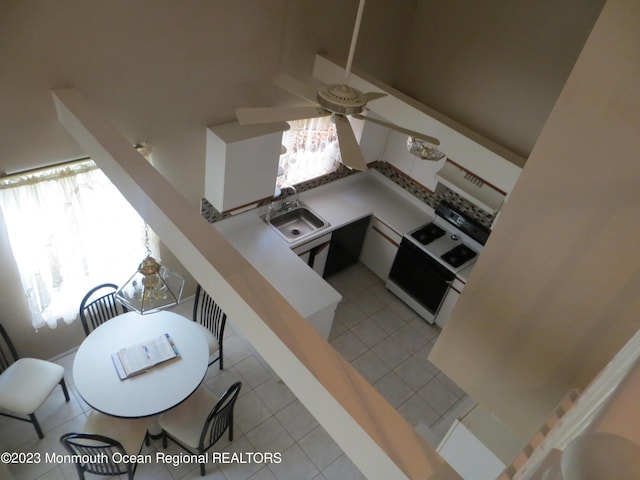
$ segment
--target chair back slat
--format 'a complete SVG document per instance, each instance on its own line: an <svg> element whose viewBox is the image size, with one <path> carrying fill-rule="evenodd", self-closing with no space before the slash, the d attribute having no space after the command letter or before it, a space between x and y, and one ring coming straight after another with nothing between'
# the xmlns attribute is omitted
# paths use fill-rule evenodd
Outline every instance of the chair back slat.
<svg viewBox="0 0 640 480"><path fill-rule="evenodd" d="M217 339L221 338L224 332L223 332L226 321L226 315L209 294L198 284L196 291L196 295L194 303L193 320L198 322L211 331Z"/></svg>
<svg viewBox="0 0 640 480"><path fill-rule="evenodd" d="M81 303L79 313L86 336L90 334L90 332L110 319L122 313L127 312L127 308L117 302L115 295L118 288L115 284L106 283L95 287L86 294Z"/></svg>
<svg viewBox="0 0 640 480"><path fill-rule="evenodd" d="M196 290L193 312L193 320L199 323L209 330L214 336L218 343L218 355L216 359L211 360L210 364L218 360L221 370L223 367L223 340L225 325L226 325L227 315L206 291L198 284Z"/></svg>
<svg viewBox="0 0 640 480"><path fill-rule="evenodd" d="M19 357L15 348L3 325L0 323L0 373L4 372L10 365L16 361Z"/></svg>
<svg viewBox="0 0 640 480"><path fill-rule="evenodd" d="M211 447L225 432L228 428L232 428L233 422L233 416L234 406L242 386L241 382L235 382L223 395L216 404L208 416L201 434L199 446L199 451L204 451Z"/></svg>
<svg viewBox="0 0 640 480"><path fill-rule="evenodd" d="M108 476L124 474L127 474L129 479L133 479L133 468L131 463L122 462L118 463L114 461L114 454L118 453L117 458L121 458L127 454L123 446L117 441L108 437L94 434L78 433L68 433L60 436L60 441L67 451L76 456L78 461L75 465L80 478L84 478L84 473L89 473Z"/></svg>

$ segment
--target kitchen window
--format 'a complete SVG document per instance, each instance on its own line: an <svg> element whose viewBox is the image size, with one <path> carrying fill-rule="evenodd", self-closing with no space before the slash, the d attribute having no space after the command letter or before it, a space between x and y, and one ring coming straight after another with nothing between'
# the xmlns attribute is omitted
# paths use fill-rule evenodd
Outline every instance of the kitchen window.
<svg viewBox="0 0 640 480"><path fill-rule="evenodd" d="M81 299L91 287L104 282L120 283L125 281L139 263L144 253L144 222L100 169L90 160L83 160L0 179L0 206L12 252L16 262L33 325L37 329L47 325L54 329L60 320L70 324L76 319Z"/></svg>
<svg viewBox="0 0 640 480"><path fill-rule="evenodd" d="M278 176L277 186L281 188L287 185L292 185L333 172L337 169L340 163L340 154L335 126L329 117L329 116L288 122L292 127L283 134L282 142L287 151L280 158L280 170L282 174Z"/></svg>

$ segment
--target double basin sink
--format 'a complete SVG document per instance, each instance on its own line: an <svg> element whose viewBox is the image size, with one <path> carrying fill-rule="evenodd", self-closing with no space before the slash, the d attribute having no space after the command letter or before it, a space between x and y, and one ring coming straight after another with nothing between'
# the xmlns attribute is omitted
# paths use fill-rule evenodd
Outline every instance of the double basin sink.
<svg viewBox="0 0 640 480"><path fill-rule="evenodd" d="M330 225L329 223L312 211L306 205L300 205L274 215L269 219L263 217L265 221L285 239L289 242L297 241L306 238Z"/></svg>

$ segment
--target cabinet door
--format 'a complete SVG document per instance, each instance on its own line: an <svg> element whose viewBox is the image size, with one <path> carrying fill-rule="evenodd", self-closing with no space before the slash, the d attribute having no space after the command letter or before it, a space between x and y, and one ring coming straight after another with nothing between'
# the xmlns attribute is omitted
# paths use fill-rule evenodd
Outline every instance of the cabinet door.
<svg viewBox="0 0 640 480"><path fill-rule="evenodd" d="M333 234L329 233L321 236L302 245L297 246L292 249L304 262L320 275L322 276L325 266L331 238Z"/></svg>
<svg viewBox="0 0 640 480"><path fill-rule="evenodd" d="M332 236L323 277L327 277L344 269L358 262L371 216L361 219L332 232Z"/></svg>
<svg viewBox="0 0 640 480"><path fill-rule="evenodd" d="M222 125L212 126L207 129L206 146L205 197L220 212L232 210L272 196L275 188L282 137L282 131L289 128L285 122L247 126L241 126L236 121Z"/></svg>
<svg viewBox="0 0 640 480"><path fill-rule="evenodd" d="M385 281L388 277L389 273L396 255L399 244L402 238L400 234L385 224L375 217L373 217L367 231L360 257L360 261L364 264L379 277Z"/></svg>
<svg viewBox="0 0 640 480"><path fill-rule="evenodd" d="M505 468L505 464L472 433L460 421L456 420L443 440L437 449L440 454L449 464L462 478L470 480L479 480L494 479L498 477Z"/></svg>
<svg viewBox="0 0 640 480"><path fill-rule="evenodd" d="M327 261L330 243L328 242L313 248L312 252L313 256L313 262L309 264L318 275L322 276L326 267L326 263Z"/></svg>
<svg viewBox="0 0 640 480"><path fill-rule="evenodd" d="M309 251L307 251L297 256L306 264L311 266L309 263L310 258L311 256L311 252Z"/></svg>

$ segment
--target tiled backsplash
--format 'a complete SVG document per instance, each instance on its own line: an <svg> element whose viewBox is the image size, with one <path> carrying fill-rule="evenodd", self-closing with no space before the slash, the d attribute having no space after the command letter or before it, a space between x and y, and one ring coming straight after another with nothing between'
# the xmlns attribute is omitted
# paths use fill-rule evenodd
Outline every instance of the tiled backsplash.
<svg viewBox="0 0 640 480"><path fill-rule="evenodd" d="M490 228L494 220L494 216L477 207L440 183L434 193L418 183L410 177L386 162L378 161L368 165L377 170L398 185L432 208L435 209L441 201L446 200L484 226ZM341 165L337 171L296 185L297 192L303 192L348 176L357 172L349 169ZM201 203L201 214L211 223L221 220L231 214L218 212L204 197ZM256 208L261 205L257 203Z"/></svg>
<svg viewBox="0 0 640 480"><path fill-rule="evenodd" d="M494 216L476 206L461 196L439 183L435 192L433 192L415 181L410 177L386 162L379 161L369 166L374 168L408 192L435 210L441 201L445 200L453 205L459 210L466 214L485 227L490 228L494 220Z"/></svg>

